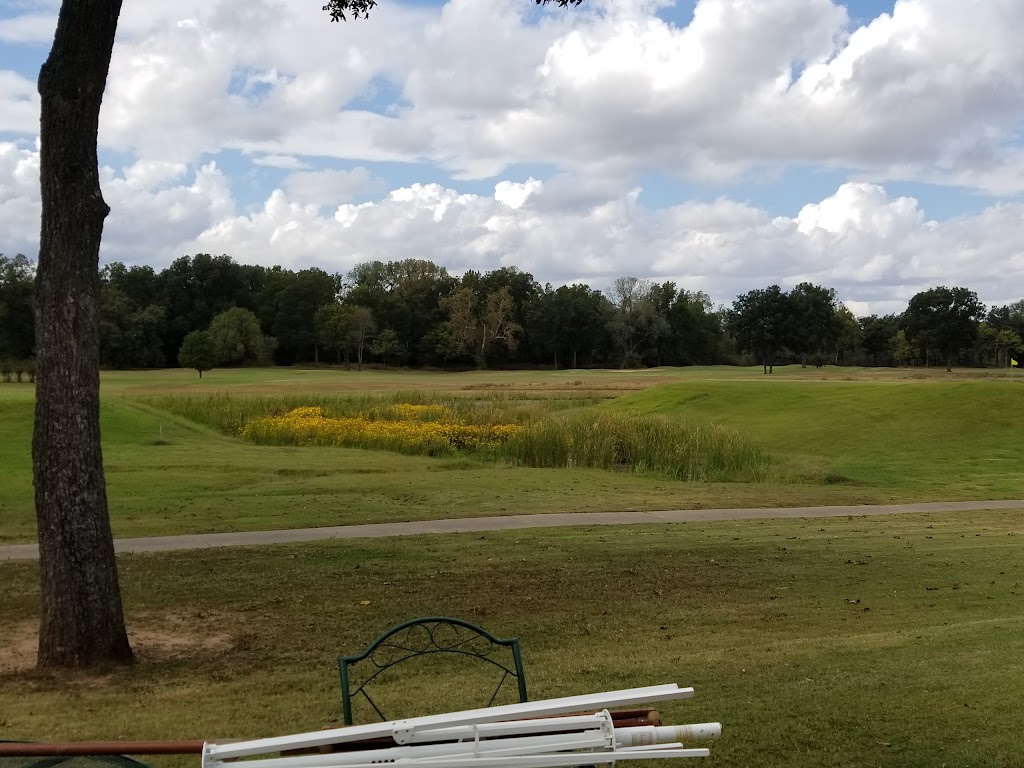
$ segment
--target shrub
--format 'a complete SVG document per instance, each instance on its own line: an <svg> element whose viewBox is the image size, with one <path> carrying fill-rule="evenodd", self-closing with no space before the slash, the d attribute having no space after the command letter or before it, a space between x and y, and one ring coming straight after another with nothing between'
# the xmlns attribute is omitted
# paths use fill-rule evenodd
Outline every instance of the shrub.
<svg viewBox="0 0 1024 768"><path fill-rule="evenodd" d="M13 367L11 362L7 360L0 360L0 379L5 383L9 383L13 381Z"/></svg>

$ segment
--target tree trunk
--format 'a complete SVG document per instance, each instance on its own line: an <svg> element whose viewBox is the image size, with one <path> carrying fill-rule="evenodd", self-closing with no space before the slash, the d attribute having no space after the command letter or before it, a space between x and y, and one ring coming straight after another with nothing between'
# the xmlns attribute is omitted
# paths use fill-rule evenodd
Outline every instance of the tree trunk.
<svg viewBox="0 0 1024 768"><path fill-rule="evenodd" d="M314 363L318 365L319 363L319 347L318 345L314 345Z"/></svg>
<svg viewBox="0 0 1024 768"><path fill-rule="evenodd" d="M572 350L573 357L572 368L575 369L577 368L577 351L576 347L573 347Z"/></svg>
<svg viewBox="0 0 1024 768"><path fill-rule="evenodd" d="M952 372L952 355L947 353L946 358L946 372Z"/></svg>
<svg viewBox="0 0 1024 768"><path fill-rule="evenodd" d="M104 220L109 210L99 188L97 152L98 119L122 0L64 0L61 6L52 50L39 75L38 88L41 97L40 168L42 211L39 259L36 280L36 328L37 376L33 460L40 561L41 607L38 664L41 668L86 667L133 660L125 629L106 496L99 427L99 297L98 256Z"/></svg>

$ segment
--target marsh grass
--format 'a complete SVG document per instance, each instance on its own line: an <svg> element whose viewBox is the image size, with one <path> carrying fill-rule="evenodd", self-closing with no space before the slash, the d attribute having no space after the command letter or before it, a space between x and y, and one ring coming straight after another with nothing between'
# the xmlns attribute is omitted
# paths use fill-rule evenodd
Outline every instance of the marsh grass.
<svg viewBox="0 0 1024 768"><path fill-rule="evenodd" d="M507 461L515 465L542 468L586 467L658 475L681 481L757 481L769 476L771 455L755 441L730 428L712 425L691 426L682 421L647 415L630 416L594 411L591 398L548 398L529 400L500 393L471 397L431 392L398 392L385 394L261 396L218 393L203 395L141 397L145 403L249 441L269 445L328 445L381 449L413 455L450 456L467 454L486 461ZM317 410L317 419L300 419L294 415Z"/></svg>
<svg viewBox="0 0 1024 768"><path fill-rule="evenodd" d="M619 469L642 473L653 473L685 481L758 480L767 476L771 462L768 452L752 440L731 429L712 425L694 427L679 421L674 422L655 416L624 416L613 414L577 413L535 422L492 450L495 454L526 466L555 468L581 466L610 470Z"/></svg>
<svg viewBox="0 0 1024 768"><path fill-rule="evenodd" d="M247 423L256 419L282 416L299 407L319 407L326 416L332 418L365 417L371 419L395 418L395 407L405 405L439 406L450 410L454 418L462 423L479 425L500 423L525 424L535 420L538 416L591 406L601 400L588 397L546 397L534 399L498 392L485 395L463 396L431 391L399 391L390 393L257 395L220 392L197 395L141 395L130 399L216 429L226 435L239 436ZM414 418L429 421L433 416L429 410Z"/></svg>

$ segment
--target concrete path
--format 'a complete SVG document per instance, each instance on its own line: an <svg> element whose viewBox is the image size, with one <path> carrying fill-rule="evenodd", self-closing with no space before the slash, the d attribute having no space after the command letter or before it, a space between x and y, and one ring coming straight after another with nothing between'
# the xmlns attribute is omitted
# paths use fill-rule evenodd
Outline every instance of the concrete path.
<svg viewBox="0 0 1024 768"><path fill-rule="evenodd" d="M335 539L351 539L555 527L580 526L654 524L705 521L883 515L929 512L947 512L1001 509L1024 509L1024 500L935 502L886 505L832 506L782 508L721 509L579 513L556 513L502 516L264 531L116 539L115 550L119 553L132 553L279 544ZM0 546L0 560L31 560L39 557L36 544Z"/></svg>

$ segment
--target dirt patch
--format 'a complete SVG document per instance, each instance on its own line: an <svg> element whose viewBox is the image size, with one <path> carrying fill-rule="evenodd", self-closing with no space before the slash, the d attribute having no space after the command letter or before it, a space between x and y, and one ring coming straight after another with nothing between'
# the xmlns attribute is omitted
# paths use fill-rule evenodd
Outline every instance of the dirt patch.
<svg viewBox="0 0 1024 768"><path fill-rule="evenodd" d="M202 630L199 621L181 616L168 616L158 623L148 619L144 622L134 622L128 626L129 640L139 662L159 662L210 654L228 650L234 646L234 638L226 633L211 634ZM16 625L13 630L0 638L0 674L25 672L33 669L36 662L38 635L38 622L28 621Z"/></svg>
<svg viewBox="0 0 1024 768"><path fill-rule="evenodd" d="M15 627L12 633L0 639L0 673L24 671L33 667L36 659L38 624L34 622L23 622Z"/></svg>

